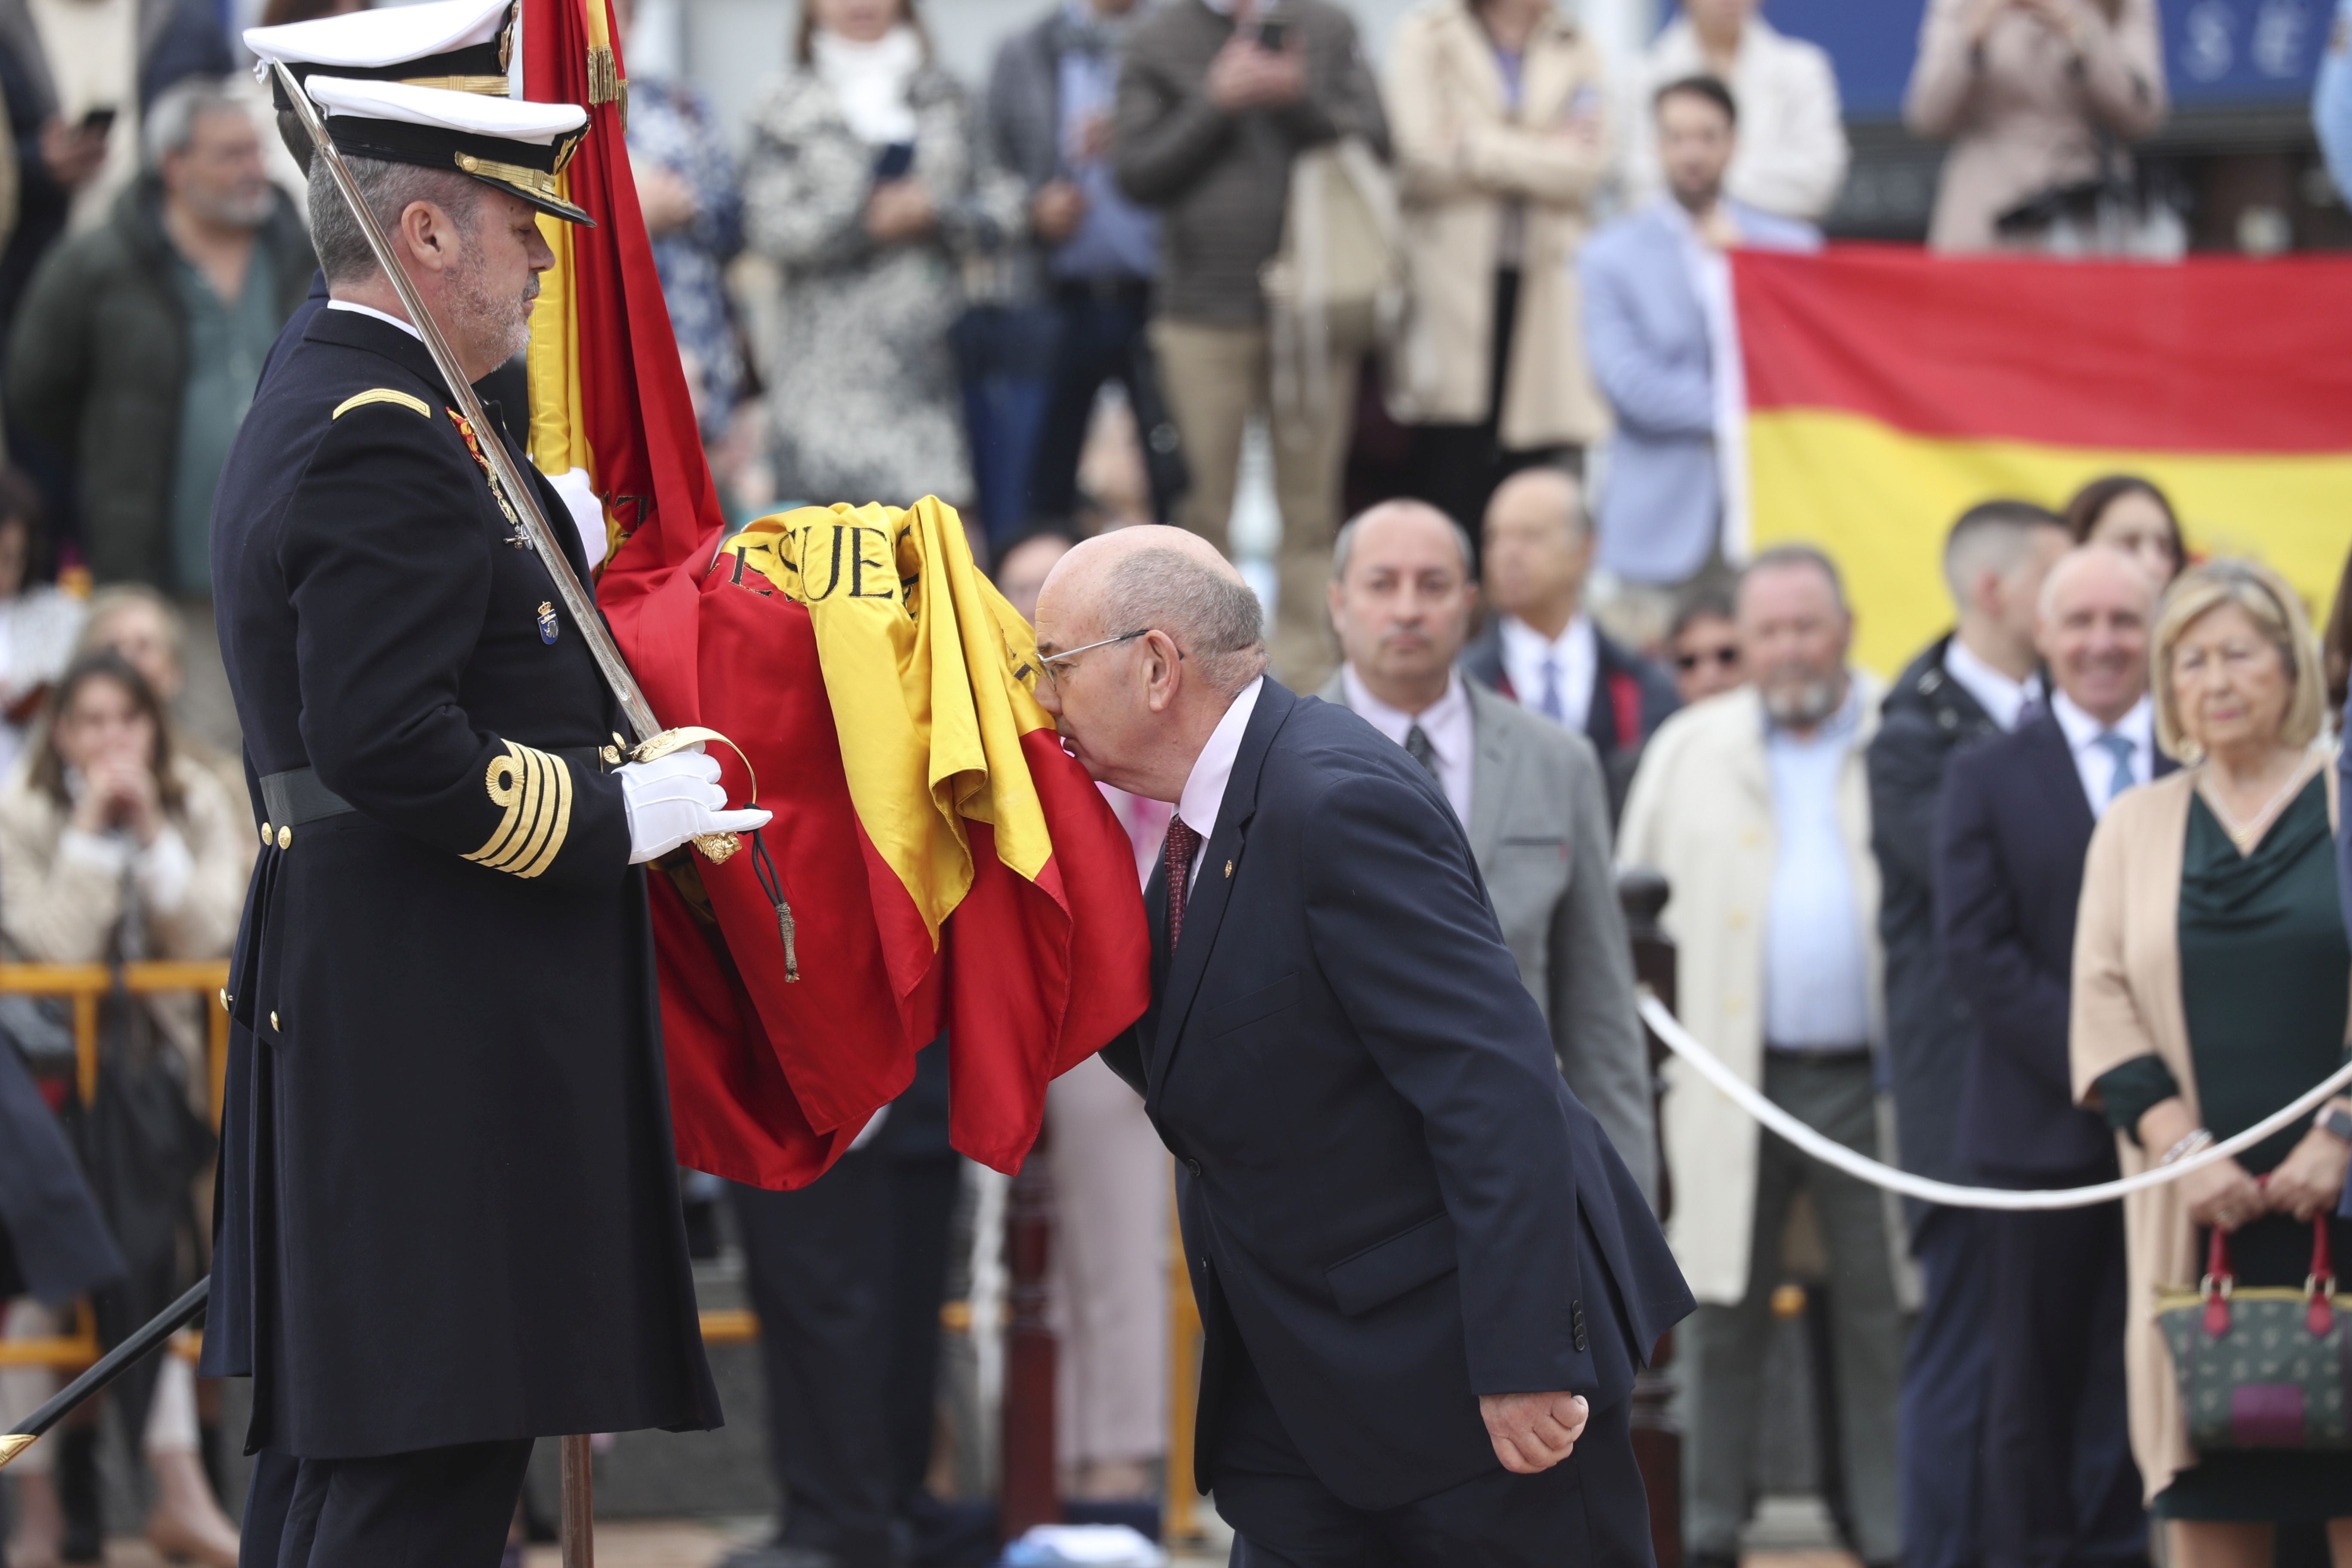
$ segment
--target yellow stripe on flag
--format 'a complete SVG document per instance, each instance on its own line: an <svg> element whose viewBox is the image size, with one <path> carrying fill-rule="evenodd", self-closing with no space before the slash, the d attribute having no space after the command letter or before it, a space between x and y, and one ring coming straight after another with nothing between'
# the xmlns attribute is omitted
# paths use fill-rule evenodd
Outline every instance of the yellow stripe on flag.
<svg viewBox="0 0 2352 1568"><path fill-rule="evenodd" d="M1780 409L1750 414L1747 428L1753 545L1808 541L1826 550L1843 571L1857 614L1856 657L1864 665L1891 676L1952 616L1940 569L1941 550L1949 524L1972 504L1995 497L2015 497L2059 509L2084 482L2119 470L2148 477L2171 494L2194 555L2255 555L2285 576L2317 620L2328 611L2341 571L2352 510L2352 455L2182 454L1910 436L1866 416L1822 410Z"/></svg>
<svg viewBox="0 0 2352 1568"><path fill-rule="evenodd" d="M878 506L805 508L757 520L724 542L718 569L764 577L780 594L807 605L851 798L866 836L903 884L938 945L940 926L970 890L974 877L965 820L992 824L997 860L1034 882L1054 852L1051 834L1020 740L1053 722L1028 689L1037 661L1031 628L976 569L957 512L930 497L906 510Z"/></svg>

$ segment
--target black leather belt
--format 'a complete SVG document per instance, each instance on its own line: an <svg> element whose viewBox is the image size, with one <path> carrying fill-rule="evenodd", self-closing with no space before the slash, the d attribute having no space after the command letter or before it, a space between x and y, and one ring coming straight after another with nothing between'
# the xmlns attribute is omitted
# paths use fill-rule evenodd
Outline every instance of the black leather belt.
<svg viewBox="0 0 2352 1568"><path fill-rule="evenodd" d="M291 827L352 812L358 809L323 784L313 768L305 767L261 776L259 780L268 823L272 828ZM607 771L615 764L607 760L606 748L578 747L549 749L551 753L575 766L596 772Z"/></svg>

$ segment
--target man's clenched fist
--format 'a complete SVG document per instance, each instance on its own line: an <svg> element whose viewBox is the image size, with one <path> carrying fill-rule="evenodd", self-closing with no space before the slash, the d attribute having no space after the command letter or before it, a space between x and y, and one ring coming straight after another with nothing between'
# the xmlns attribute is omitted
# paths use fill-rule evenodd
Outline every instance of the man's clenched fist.
<svg viewBox="0 0 2352 1568"><path fill-rule="evenodd" d="M1479 1407L1498 1459L1506 1469L1515 1474L1532 1475L1549 1469L1570 1456L1589 1418L1589 1403L1581 1396L1563 1392L1480 1395Z"/></svg>

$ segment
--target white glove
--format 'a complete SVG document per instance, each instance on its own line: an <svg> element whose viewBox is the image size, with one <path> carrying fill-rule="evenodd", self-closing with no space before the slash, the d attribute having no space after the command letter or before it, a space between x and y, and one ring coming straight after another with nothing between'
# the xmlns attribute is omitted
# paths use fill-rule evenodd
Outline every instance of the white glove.
<svg viewBox="0 0 2352 1568"><path fill-rule="evenodd" d="M626 763L616 771L622 784L632 846L631 864L644 863L667 853L692 837L725 832L746 832L766 826L772 814L758 808L730 811L720 784L721 766L698 744L649 762Z"/></svg>

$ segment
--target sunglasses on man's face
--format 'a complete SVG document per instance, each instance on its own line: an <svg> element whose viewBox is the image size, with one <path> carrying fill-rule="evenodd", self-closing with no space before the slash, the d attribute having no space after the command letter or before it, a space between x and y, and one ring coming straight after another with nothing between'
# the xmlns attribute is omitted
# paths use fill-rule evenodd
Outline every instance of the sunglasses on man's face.
<svg viewBox="0 0 2352 1568"><path fill-rule="evenodd" d="M1723 647L1711 649L1677 653L1675 661L1677 670L1685 673L1693 672L1710 660L1722 668L1733 668L1738 664L1740 656L1737 647Z"/></svg>

